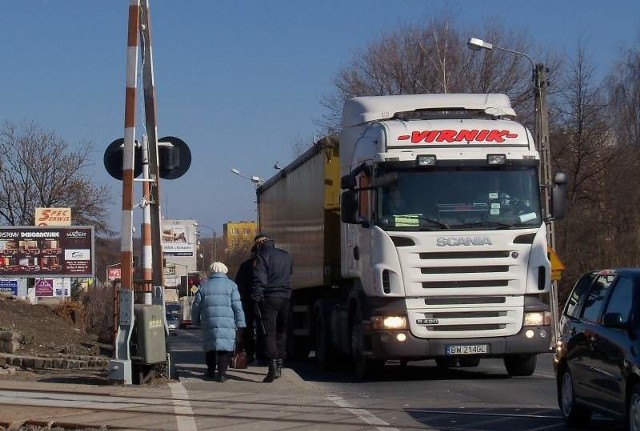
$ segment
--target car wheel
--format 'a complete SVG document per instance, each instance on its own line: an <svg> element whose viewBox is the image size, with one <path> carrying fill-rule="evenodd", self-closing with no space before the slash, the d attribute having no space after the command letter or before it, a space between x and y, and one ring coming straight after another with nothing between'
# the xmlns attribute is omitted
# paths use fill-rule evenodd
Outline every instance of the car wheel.
<svg viewBox="0 0 640 431"><path fill-rule="evenodd" d="M537 362L537 355L533 354L515 354L511 355L505 355L503 359L507 371L510 376L531 376L535 370Z"/></svg>
<svg viewBox="0 0 640 431"><path fill-rule="evenodd" d="M561 373L557 385L559 406L563 417L566 423L571 427L583 427L587 426L591 418L591 410L577 404L575 398L573 379L569 370L565 367Z"/></svg>
<svg viewBox="0 0 640 431"><path fill-rule="evenodd" d="M625 429L632 431L640 431L640 384L636 384L632 389L628 400L626 416L625 420L626 424Z"/></svg>

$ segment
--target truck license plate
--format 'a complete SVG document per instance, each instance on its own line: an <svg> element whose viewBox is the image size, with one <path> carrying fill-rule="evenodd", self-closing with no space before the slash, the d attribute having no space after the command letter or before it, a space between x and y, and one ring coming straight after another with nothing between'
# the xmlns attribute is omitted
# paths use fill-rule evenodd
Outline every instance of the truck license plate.
<svg viewBox="0 0 640 431"><path fill-rule="evenodd" d="M488 354L488 345L484 344L478 345L446 345L446 355L461 355L484 354Z"/></svg>

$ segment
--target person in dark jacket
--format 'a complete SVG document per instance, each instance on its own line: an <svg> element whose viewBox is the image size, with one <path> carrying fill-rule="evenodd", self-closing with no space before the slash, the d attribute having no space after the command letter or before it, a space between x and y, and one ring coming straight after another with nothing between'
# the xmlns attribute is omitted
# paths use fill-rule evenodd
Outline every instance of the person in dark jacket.
<svg viewBox="0 0 640 431"><path fill-rule="evenodd" d="M252 297L255 302L256 314L260 323L258 330L264 330L264 355L268 363L268 372L263 382L270 382L280 377L283 364L286 354L286 335L290 304L291 290L292 259L287 251L275 247L273 240L263 234L258 234L254 241L257 248L256 256L254 260L253 271Z"/></svg>
<svg viewBox="0 0 640 431"><path fill-rule="evenodd" d="M260 360L262 355L259 347L262 336L261 331L255 331L256 316L254 309L254 302L251 295L252 291L253 275L253 263L256 253L256 246L251 247L251 253L249 258L241 263L236 274L235 281L238 287L245 316L246 328L242 333L241 343L247 354L247 359L250 364L255 359Z"/></svg>
<svg viewBox="0 0 640 431"><path fill-rule="evenodd" d="M201 285L194 298L191 311L193 324L202 326L202 342L207 368L206 377L211 378L215 377L217 381L222 382L227 380L226 372L235 348L236 336L236 329L246 327L244 314L237 285L227 277L228 268L222 262L213 262L210 266L210 273L208 279ZM218 376L214 375L217 366Z"/></svg>

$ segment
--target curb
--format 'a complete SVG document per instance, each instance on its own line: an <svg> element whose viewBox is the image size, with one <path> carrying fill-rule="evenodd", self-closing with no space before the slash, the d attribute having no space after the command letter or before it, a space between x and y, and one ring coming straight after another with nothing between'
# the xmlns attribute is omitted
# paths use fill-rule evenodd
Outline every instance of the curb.
<svg viewBox="0 0 640 431"><path fill-rule="evenodd" d="M4 353L0 353L0 368L4 365L17 367L25 369L27 368L34 369L84 369L88 370L93 369L108 369L109 359L102 357L62 355L55 357L24 356Z"/></svg>

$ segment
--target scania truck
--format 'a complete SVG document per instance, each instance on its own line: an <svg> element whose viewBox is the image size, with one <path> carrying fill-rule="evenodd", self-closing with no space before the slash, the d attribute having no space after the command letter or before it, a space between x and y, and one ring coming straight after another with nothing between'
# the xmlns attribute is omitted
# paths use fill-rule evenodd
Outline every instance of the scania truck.
<svg viewBox="0 0 640 431"><path fill-rule="evenodd" d="M482 358L501 357L510 376L525 376L534 373L537 355L551 350L554 313L550 311L551 271L548 255L546 221L563 216L566 175L557 172L553 184L540 184L540 157L530 132L518 121L506 94L448 94L358 97L345 101L340 137L327 136L256 189L260 230L274 238L276 245L289 251L295 263L292 278L292 354L305 357L313 350L323 368L349 359L360 378L375 378L387 361L408 362L434 358L439 368L477 366ZM552 187L551 212L545 216L541 187Z"/></svg>

